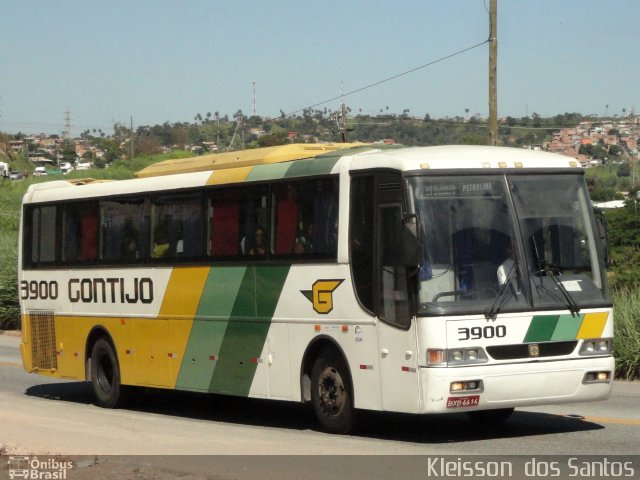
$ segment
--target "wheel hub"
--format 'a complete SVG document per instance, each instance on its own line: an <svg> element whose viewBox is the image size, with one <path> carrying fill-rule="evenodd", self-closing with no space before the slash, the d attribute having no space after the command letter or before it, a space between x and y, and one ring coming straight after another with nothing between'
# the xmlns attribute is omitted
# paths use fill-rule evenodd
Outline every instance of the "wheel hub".
<svg viewBox="0 0 640 480"><path fill-rule="evenodd" d="M342 410L345 404L346 394L343 381L339 373L335 368L328 367L323 370L319 380L319 395L322 408L326 415L331 416L338 415Z"/></svg>

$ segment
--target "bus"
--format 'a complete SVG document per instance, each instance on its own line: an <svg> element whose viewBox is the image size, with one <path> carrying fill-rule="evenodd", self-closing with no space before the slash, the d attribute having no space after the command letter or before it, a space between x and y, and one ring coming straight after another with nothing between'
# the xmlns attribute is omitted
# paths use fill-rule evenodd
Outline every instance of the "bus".
<svg viewBox="0 0 640 480"><path fill-rule="evenodd" d="M545 152L488 146L387 147L379 145L290 145L163 162L141 171L136 179L108 182L58 180L31 186L23 199L20 233L19 276L22 322L21 354L26 371L61 378L91 381L97 406L117 408L137 386L310 403L321 429L334 433L349 432L359 409L419 414L464 412L481 421L502 421L518 407L602 400L610 395L614 373L612 304L608 292L602 239L598 231L581 166L575 159Z"/></svg>

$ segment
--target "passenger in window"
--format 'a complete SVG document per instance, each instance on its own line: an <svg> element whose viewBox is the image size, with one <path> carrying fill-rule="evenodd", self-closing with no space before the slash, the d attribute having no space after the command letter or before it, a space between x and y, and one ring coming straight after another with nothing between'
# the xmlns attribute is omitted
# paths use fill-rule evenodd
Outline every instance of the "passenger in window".
<svg viewBox="0 0 640 480"><path fill-rule="evenodd" d="M306 228L300 231L296 239L296 242L294 248L294 252L297 254L309 253L313 251L313 223L308 223Z"/></svg>
<svg viewBox="0 0 640 480"><path fill-rule="evenodd" d="M138 242L137 237L136 230L131 219L127 218L126 222L123 228L121 253L122 257L128 260L131 260L139 258L138 251Z"/></svg>
<svg viewBox="0 0 640 480"><path fill-rule="evenodd" d="M254 244L252 248L248 252L250 256L261 256L266 254L266 229L259 225L256 229L254 239Z"/></svg>
<svg viewBox="0 0 640 480"><path fill-rule="evenodd" d="M164 257L168 255L169 245L169 241L168 236L166 230L162 229L156 233L157 237L154 242L154 245L152 255L153 258L160 258Z"/></svg>

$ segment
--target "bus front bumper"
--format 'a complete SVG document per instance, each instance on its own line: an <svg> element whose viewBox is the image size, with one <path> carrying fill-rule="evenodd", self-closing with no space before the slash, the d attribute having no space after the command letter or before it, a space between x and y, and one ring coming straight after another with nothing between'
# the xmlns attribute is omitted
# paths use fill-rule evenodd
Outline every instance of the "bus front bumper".
<svg viewBox="0 0 640 480"><path fill-rule="evenodd" d="M610 395L614 373L614 357L609 356L549 362L538 362L484 365L460 367L420 367L421 413L452 413L468 411L595 401L607 399ZM452 383L463 384L473 387L474 380L478 382L478 388L474 390L452 391ZM605 381L591 381L589 374L594 372L609 372L609 379Z"/></svg>

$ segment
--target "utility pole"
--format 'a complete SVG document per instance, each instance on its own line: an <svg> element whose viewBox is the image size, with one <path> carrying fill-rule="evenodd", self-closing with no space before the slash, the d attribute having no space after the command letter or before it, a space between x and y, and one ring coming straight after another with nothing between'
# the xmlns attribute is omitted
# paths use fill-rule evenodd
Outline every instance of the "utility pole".
<svg viewBox="0 0 640 480"><path fill-rule="evenodd" d="M490 23L489 28L490 31L489 36L489 125L490 141L491 145L498 145L498 123L497 100L497 0L490 0L490 6L489 19Z"/></svg>
<svg viewBox="0 0 640 480"><path fill-rule="evenodd" d="M133 160L134 154L134 138L133 123L132 116L130 116L130 129L131 127L130 134L130 160Z"/></svg>
<svg viewBox="0 0 640 480"><path fill-rule="evenodd" d="M252 82L253 90L253 99L252 110L252 114L255 118L256 114L256 82L254 81Z"/></svg>
<svg viewBox="0 0 640 480"><path fill-rule="evenodd" d="M336 123L341 135L341 141L346 144L347 141L346 113L346 107L344 103L344 92L343 81L341 81L341 98L340 111L336 113Z"/></svg>
<svg viewBox="0 0 640 480"><path fill-rule="evenodd" d="M65 116L64 118L65 122L65 130L63 133L63 139L67 140L70 139L71 123L70 115L70 111L68 109L64 112Z"/></svg>

